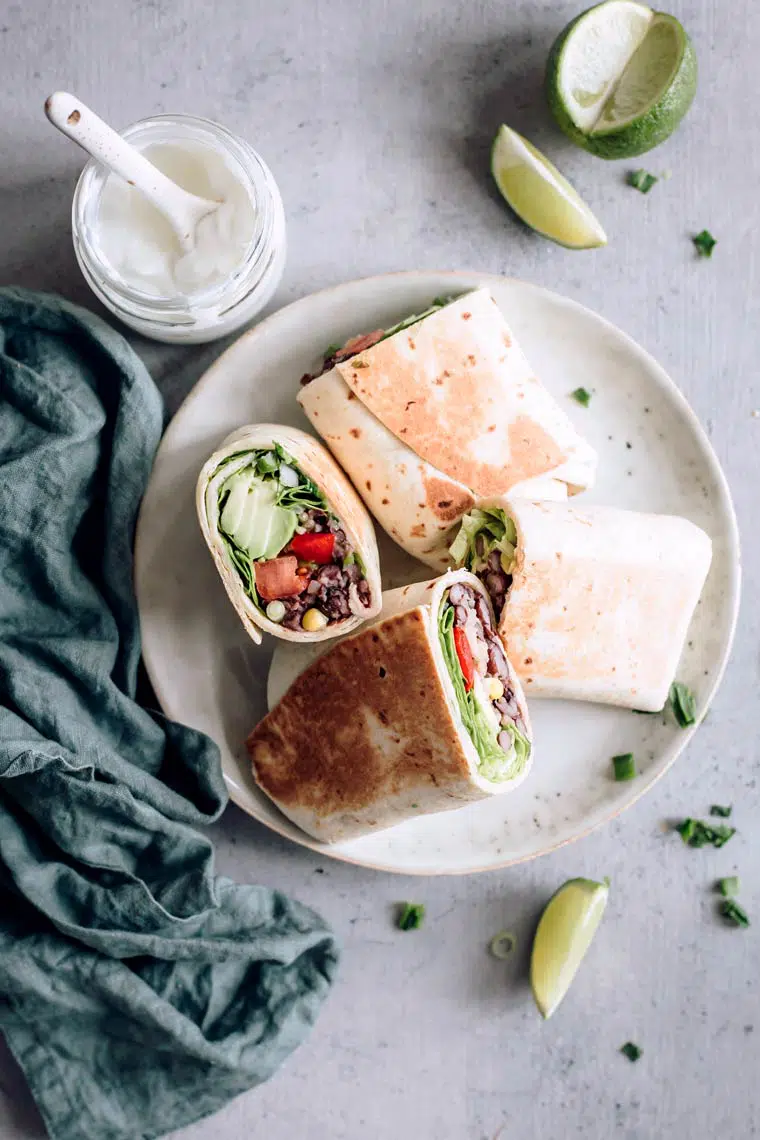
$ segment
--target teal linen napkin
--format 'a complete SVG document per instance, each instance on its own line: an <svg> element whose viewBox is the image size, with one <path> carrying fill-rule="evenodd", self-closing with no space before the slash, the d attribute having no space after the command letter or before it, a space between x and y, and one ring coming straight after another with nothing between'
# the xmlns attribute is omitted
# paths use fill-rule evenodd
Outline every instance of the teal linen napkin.
<svg viewBox="0 0 760 1140"><path fill-rule="evenodd" d="M98 318L57 298L11 288L0 290L0 1029L22 1067L53 1140L148 1140L211 1113L233 1096L266 1079L307 1033L329 988L338 959L334 938L318 915L274 891L214 877L212 845L193 828L217 820L227 802L217 747L205 736L147 712L135 702L140 642L132 579L131 544L136 514L159 439L162 419L161 399L144 367L123 338Z"/></svg>

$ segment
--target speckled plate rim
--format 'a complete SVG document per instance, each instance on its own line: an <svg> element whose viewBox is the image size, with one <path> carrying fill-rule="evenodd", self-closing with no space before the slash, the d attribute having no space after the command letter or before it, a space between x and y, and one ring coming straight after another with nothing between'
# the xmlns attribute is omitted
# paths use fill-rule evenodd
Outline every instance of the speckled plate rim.
<svg viewBox="0 0 760 1140"><path fill-rule="evenodd" d="M162 449L171 447L175 425L195 400L202 397L207 387L217 383L217 373L224 373L232 356L244 353L247 357L258 336L276 322L286 310L309 309L316 299L351 291L358 286L370 286L373 282L431 277L471 282L473 287L509 282L532 291L592 319L615 336L664 389L699 444L717 488L729 538L730 565L730 620L724 632L720 662L715 671L712 684L704 699L704 718L724 677L735 635L740 603L742 570L739 528L727 479L705 430L686 398L664 368L628 334L587 306L545 287L520 279L469 270L445 270L425 269L374 275L341 283L307 295L277 310L236 339L205 371L176 411L162 438L156 458ZM222 768L231 801L258 823L286 839L326 857L386 873L420 877L468 875L500 870L544 856L580 840L612 821L639 801L668 772L690 742L699 726L698 722L682 732L678 745L657 770L631 789L630 798L574 835L559 839L532 853L496 859L478 867L451 868L427 867L402 868L348 854L333 846L321 843L304 833L295 836L276 820L264 819L251 812L236 784ZM162 690L160 669L143 642L143 660L149 678L163 711L172 719L182 720L181 712L170 708L171 703ZM137 521L134 548L135 581L139 608L138 567L140 561L144 521L142 508Z"/></svg>

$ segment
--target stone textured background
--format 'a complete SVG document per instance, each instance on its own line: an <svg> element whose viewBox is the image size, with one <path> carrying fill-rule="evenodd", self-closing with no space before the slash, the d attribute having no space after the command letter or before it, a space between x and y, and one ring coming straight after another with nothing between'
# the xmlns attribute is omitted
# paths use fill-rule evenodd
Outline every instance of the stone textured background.
<svg viewBox="0 0 760 1140"><path fill-rule="evenodd" d="M757 109L760 9L750 1L671 0L696 43L701 72L698 100L677 136L641 161L654 172L672 171L646 198L624 185L627 163L604 163L573 148L551 124L539 88L552 38L577 11L576 3L529 0L330 0L218 0L103 0L99 3L0 0L3 113L0 128L0 281L58 290L76 301L93 304L75 265L69 234L70 200L83 157L48 126L41 111L45 95L60 86L75 91L118 127L159 111L193 112L215 118L250 140L271 164L286 203L292 252L275 307L328 284L389 269L468 268L520 276L576 298L628 331L669 369L706 425L734 491L745 543L745 596L736 648L722 689L696 741L655 791L607 829L570 848L521 868L468 879L408 881L329 862L279 840L230 807L216 834L220 870L241 879L276 885L319 907L341 932L347 948L340 983L307 1045L271 1083L183 1133L183 1140L567 1140L649 1140L700 1133L745 1140L760 1131L757 1073L760 1068L760 853L757 840L759 578L758 481L760 382L758 378L760 121ZM560 165L602 220L611 239L608 249L587 253L565 252L517 226L489 185L489 141L502 119L526 133ZM561 881L577 873L613 878L608 916L567 1002L553 1021L542 1025L532 1005L526 978L528 940L543 903ZM739 834L725 851L691 851L663 829L663 820L705 811L712 801L733 802ZM139 342L172 410L223 346L169 350ZM43 1130L18 1073L4 1052L0 1056L0 1139L30 1140ZM748 931L725 929L715 917L711 881L736 870L743 876L742 898L757 921ZM402 935L392 925L392 904L407 897L426 902L429 916L422 932ZM505 926L519 933L522 949L505 965L484 952L491 935ZM689 238L706 226L720 239L711 262L696 260ZM645 1050L635 1066L617 1052L629 1038Z"/></svg>

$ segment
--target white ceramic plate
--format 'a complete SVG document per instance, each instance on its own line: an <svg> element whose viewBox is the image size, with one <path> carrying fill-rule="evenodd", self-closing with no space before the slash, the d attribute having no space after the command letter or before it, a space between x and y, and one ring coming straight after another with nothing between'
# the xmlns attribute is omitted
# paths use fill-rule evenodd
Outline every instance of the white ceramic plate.
<svg viewBox="0 0 760 1140"><path fill-rule="evenodd" d="M205 374L172 421L161 445L139 518L135 571L146 666L166 715L205 731L218 742L231 798L254 818L295 841L341 859L396 872L425 874L474 872L529 859L578 838L632 804L668 768L692 736L666 718L580 703L535 701L531 705L537 755L530 778L517 791L460 810L410 821L392 830L325 848L298 830L256 789L242 741L266 710L266 679L273 641L258 648L247 638L226 596L200 534L194 511L194 487L201 464L231 430L249 422L276 422L309 428L295 400L299 379L327 345L364 330L390 324L426 306L432 296L488 285L539 375L600 454L598 483L586 500L650 511L680 514L702 526L714 540L713 564L678 675L697 692L700 713L707 707L723 672L735 625L740 581L738 536L730 496L720 466L693 412L661 366L624 334L579 304L520 281L467 273L418 272L363 279L318 293L285 308L239 339ZM381 535L381 554L385 587L426 576L425 570ZM631 783L615 783L610 777L610 756L633 750L641 774ZM580 385L594 392L589 409L578 406L567 395Z"/></svg>

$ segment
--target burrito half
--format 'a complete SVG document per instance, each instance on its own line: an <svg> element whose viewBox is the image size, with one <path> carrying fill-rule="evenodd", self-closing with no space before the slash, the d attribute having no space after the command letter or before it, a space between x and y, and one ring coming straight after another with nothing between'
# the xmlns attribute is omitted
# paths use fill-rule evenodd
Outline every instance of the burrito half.
<svg viewBox="0 0 760 1140"><path fill-rule="evenodd" d="M293 682L279 702L246 741L257 783L288 817L310 835L327 842L336 842L388 827L414 816L448 810L514 788L529 771L532 750L530 726L523 692L502 648L488 594L480 581L464 570L427 583L416 584L386 595L384 618L331 646Z"/></svg>
<svg viewBox="0 0 760 1140"><path fill-rule="evenodd" d="M438 298L426 312L387 330L378 329L330 349L320 371L303 378L299 401L307 416L351 478L371 511L390 536L411 554L437 570L446 566L450 531L478 497L509 494L536 499L563 499L593 484L597 457L547 390L537 380L489 291L481 288L449 302Z"/></svg>
<svg viewBox="0 0 760 1140"><path fill-rule="evenodd" d="M530 502L503 498L482 501L465 516L450 552L453 564L471 569L486 585L499 621L499 630L513 664L530 697L563 698L607 703L647 711L662 709L675 676L688 628L711 564L712 544L707 535L691 522L678 517L638 513L614 508L591 506L581 509L566 504Z"/></svg>
<svg viewBox="0 0 760 1140"><path fill-rule="evenodd" d="M227 438L201 469L197 485L196 503L201 529L230 599L251 639L260 644L262 629L281 638L306 642L326 639L349 632L378 613L382 602L377 545L372 521L353 488L322 445L298 429L266 424L246 426Z"/></svg>

